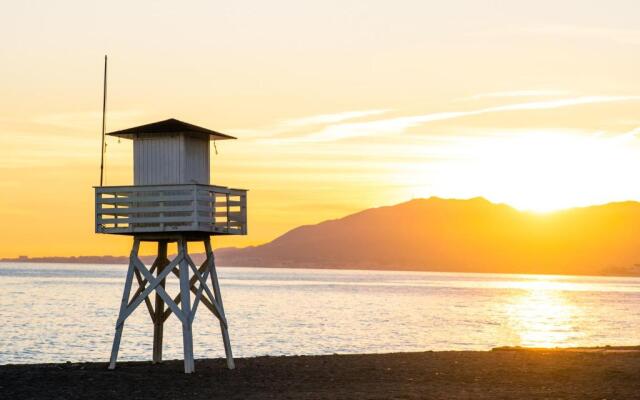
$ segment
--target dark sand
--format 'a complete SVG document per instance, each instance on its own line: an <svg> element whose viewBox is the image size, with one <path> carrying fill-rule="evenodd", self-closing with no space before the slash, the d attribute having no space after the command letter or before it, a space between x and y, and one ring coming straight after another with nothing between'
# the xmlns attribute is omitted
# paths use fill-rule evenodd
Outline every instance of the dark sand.
<svg viewBox="0 0 640 400"><path fill-rule="evenodd" d="M640 352L604 350L503 350L486 352L433 352L366 355L263 357L236 360L237 370L226 370L224 360L196 360L196 373L184 376L182 361L171 361L158 365L140 362L120 363L115 371L106 370L106 363L15 365L0 366L0 399L7 399L299 399L640 399Z"/></svg>

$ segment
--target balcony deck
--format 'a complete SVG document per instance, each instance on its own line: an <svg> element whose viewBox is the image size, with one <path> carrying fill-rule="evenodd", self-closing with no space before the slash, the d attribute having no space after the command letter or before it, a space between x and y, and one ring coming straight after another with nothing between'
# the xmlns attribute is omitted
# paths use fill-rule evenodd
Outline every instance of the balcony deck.
<svg viewBox="0 0 640 400"><path fill-rule="evenodd" d="M246 190L211 185L195 184L177 184L175 185L146 185L95 187L95 233L131 235L173 233L192 233L216 235L247 235L247 207Z"/></svg>

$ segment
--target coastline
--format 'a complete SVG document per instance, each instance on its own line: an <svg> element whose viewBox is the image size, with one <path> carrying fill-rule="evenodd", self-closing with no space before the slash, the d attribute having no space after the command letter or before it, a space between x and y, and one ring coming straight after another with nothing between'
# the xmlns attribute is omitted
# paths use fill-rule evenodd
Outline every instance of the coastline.
<svg viewBox="0 0 640 400"><path fill-rule="evenodd" d="M640 278L640 272L630 272L617 269L611 270L602 270L600 274L596 274L588 272L582 273L547 273L502 271L498 270L476 271L451 269L451 270L434 268L401 266L396 268L371 266L367 267L352 265L345 266L325 265L301 265L285 263L276 265L257 265L227 264L223 262L217 266L227 268L252 268L275 269L310 270L351 271L394 272L403 272L412 273L417 272L451 274L461 273L474 274L551 276L562 276L620 278ZM30 264L28 263L57 265L64 264L91 265L97 266L110 265L122 265L126 267L129 258L113 256L114 261L86 261L84 257L62 257L51 259L14 259L8 258L0 259L0 264ZM141 256L141 260L146 263L152 263L156 256ZM202 262L204 257L197 253L193 261ZM86 257L93 260L93 257Z"/></svg>
<svg viewBox="0 0 640 400"><path fill-rule="evenodd" d="M257 357L236 359L236 370L227 370L223 359L196 359L196 373L184 376L182 360L171 360L155 366L148 362L122 362L114 372L106 369L106 362L86 363L0 365L0 391L6 399L74 399L87 398L98 399L125 398L148 399L286 399L425 399L561 398L566 399L603 398L636 398L640 388L640 354L637 347L606 347L602 348L548 349L497 348L492 351L458 351L346 355Z"/></svg>

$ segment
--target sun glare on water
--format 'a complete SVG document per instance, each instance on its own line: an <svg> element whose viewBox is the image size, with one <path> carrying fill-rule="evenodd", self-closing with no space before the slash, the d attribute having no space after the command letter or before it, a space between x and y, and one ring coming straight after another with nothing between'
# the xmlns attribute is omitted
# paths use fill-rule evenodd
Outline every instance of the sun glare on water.
<svg viewBox="0 0 640 400"><path fill-rule="evenodd" d="M513 297L513 302L509 304L507 312L511 326L518 338L518 345L528 347L558 347L567 346L579 331L574 325L578 311L565 297L565 293L554 288L553 282L537 281L530 288L519 295Z"/></svg>

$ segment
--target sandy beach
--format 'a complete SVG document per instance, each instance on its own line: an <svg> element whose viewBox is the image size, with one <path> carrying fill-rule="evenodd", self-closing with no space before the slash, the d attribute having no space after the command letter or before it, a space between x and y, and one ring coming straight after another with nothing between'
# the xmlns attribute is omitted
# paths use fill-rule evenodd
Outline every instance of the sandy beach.
<svg viewBox="0 0 640 400"><path fill-rule="evenodd" d="M116 371L108 371L105 363L79 363L0 366L0 392L3 399L123 399L127 398L144 399L445 399L616 399L638 398L640 391L640 353L632 349L575 349L571 350L505 350L482 352L433 352L357 355L266 357L237 359L237 370L229 371L221 359L197 360L195 374L184 376L182 361L169 361L159 365L142 362L120 363Z"/></svg>

